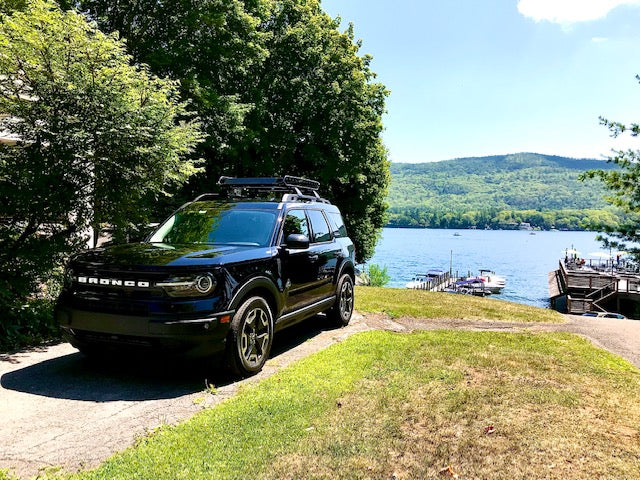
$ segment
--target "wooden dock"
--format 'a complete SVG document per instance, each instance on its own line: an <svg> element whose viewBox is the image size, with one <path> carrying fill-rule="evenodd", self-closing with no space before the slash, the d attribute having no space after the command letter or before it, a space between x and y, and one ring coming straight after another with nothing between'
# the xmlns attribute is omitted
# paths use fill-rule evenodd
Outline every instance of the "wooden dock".
<svg viewBox="0 0 640 480"><path fill-rule="evenodd" d="M448 272L444 272L443 274L431 277L430 279L419 283L411 288L415 289L436 292L442 292L444 291L456 293L462 293L477 296L486 296L491 294L491 292L487 287L481 286L462 286L457 284L458 281L468 277L458 277L456 271L456 275L452 275Z"/></svg>
<svg viewBox="0 0 640 480"><path fill-rule="evenodd" d="M559 299L566 298L566 313L579 314L592 311L611 311L620 312L625 311L628 315L635 315L636 308L640 303L640 274L622 269L618 269L611 265L579 265L573 262L564 263L560 260L558 270L550 272L548 276L549 294L552 306L556 309Z"/></svg>
<svg viewBox="0 0 640 480"><path fill-rule="evenodd" d="M444 291L450 284L455 282L456 278L452 276L449 272L445 272L440 275L432 276L427 280L416 285L413 289L424 290L434 292Z"/></svg>

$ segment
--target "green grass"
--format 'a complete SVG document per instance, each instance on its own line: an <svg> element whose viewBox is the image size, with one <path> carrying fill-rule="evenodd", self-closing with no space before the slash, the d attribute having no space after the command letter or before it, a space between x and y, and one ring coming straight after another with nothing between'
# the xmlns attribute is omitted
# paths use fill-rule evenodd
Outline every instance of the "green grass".
<svg viewBox="0 0 640 480"><path fill-rule="evenodd" d="M387 478L439 478L441 470L453 472L463 478L529 479L560 478L640 478L640 371L625 361L597 348L579 337L567 334L523 334L442 330L405 334L377 331L361 333L301 361L262 382L242 389L238 395L176 427L165 427L104 463L96 470L71 476L77 479L227 479L342 478L346 479Z"/></svg>
<svg viewBox="0 0 640 480"><path fill-rule="evenodd" d="M559 323L564 321L562 315L554 311L491 298L485 298L416 290L368 287L356 287L356 308L359 312L370 313L380 313L395 317L432 318L439 318L475 320L491 320L515 322L554 322Z"/></svg>
<svg viewBox="0 0 640 480"><path fill-rule="evenodd" d="M0 469L0 480L17 480L16 477L13 476L9 474L6 470Z"/></svg>

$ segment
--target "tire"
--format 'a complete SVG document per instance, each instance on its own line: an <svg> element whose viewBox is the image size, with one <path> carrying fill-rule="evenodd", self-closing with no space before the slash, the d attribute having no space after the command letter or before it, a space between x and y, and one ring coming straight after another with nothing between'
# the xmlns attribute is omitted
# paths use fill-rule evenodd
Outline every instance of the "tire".
<svg viewBox="0 0 640 480"><path fill-rule="evenodd" d="M248 376L256 374L262 369L269 356L273 341L274 331L273 315L269 306L264 298L257 296L245 300L236 312L231 323L226 352L227 364L233 373L243 376Z"/></svg>
<svg viewBox="0 0 640 480"><path fill-rule="evenodd" d="M352 277L348 274L345 274L341 276L336 289L336 301L334 305L327 313L327 317L331 324L340 327L348 326L352 315L354 303L354 286Z"/></svg>

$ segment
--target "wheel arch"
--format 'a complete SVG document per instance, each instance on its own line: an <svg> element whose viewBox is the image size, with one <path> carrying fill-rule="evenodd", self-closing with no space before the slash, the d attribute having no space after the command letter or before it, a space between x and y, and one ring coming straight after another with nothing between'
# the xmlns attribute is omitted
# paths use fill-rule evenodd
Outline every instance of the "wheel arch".
<svg viewBox="0 0 640 480"><path fill-rule="evenodd" d="M274 321L279 315L283 307L283 303L282 294L273 282L267 277L256 277L243 284L234 294L229 305L230 309L235 310L247 299L254 296L259 296L263 297L271 309Z"/></svg>
<svg viewBox="0 0 640 480"><path fill-rule="evenodd" d="M338 270L336 276L334 280L334 285L338 286L337 285L341 277L345 274L349 274L355 285L355 268L354 264L350 261L344 261Z"/></svg>

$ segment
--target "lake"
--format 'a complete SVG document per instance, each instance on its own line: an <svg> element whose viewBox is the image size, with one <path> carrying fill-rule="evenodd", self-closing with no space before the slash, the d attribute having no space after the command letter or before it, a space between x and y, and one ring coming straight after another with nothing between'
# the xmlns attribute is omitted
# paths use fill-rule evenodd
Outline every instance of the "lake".
<svg viewBox="0 0 640 480"><path fill-rule="evenodd" d="M367 263L387 267L391 280L387 286L403 288L415 273L425 273L430 267L449 271L451 258L453 274L457 271L460 275L477 274L480 268L490 269L506 278L506 287L502 293L492 297L542 307L549 307L547 273L558 268L558 261L564 258L564 250L573 247L580 252L581 257L589 258L588 254L602 249L600 243L595 240L597 232L554 231L482 230L425 229L385 228L376 248L375 256Z"/></svg>

